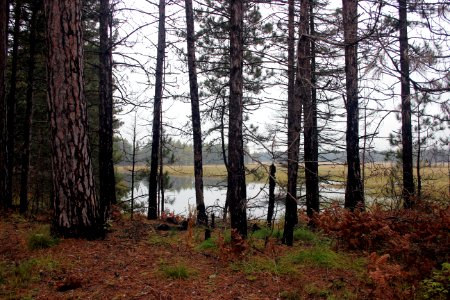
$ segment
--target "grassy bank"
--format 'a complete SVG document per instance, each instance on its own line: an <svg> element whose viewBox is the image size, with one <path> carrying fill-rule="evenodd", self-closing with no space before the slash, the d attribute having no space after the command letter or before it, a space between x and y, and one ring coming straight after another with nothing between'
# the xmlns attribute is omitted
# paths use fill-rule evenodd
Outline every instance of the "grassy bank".
<svg viewBox="0 0 450 300"><path fill-rule="evenodd" d="M366 194L373 196L388 197L396 196L401 194L402 177L401 168L395 164L389 163L375 163L366 165L364 172L365 179L364 183ZM420 169L422 180L422 195L426 197L431 197L449 200L449 182L448 167L440 165L425 166ZM346 172L346 166L341 164L319 164L319 175L323 183L332 185L337 188L345 188ZM247 164L247 182L268 182L269 165L251 164ZM194 166L168 165L163 168L169 175L178 176L194 176ZM205 165L203 171L205 177L226 177L227 173L226 169L224 165ZM278 165L276 176L277 184L284 186L287 182L287 175L285 167ZM304 183L304 170L302 165L300 165L299 174L299 181ZM129 172L132 168L128 166L120 166L116 168L120 172ZM147 166L137 166L136 171L147 171ZM417 170L414 169L415 178L417 179Z"/></svg>

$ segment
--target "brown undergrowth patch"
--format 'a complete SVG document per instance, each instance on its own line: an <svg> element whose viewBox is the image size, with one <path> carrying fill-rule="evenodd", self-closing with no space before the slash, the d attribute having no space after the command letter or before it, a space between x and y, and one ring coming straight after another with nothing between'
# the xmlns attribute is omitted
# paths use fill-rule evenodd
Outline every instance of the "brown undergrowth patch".
<svg viewBox="0 0 450 300"><path fill-rule="evenodd" d="M27 237L43 225L23 220L17 222L7 218L0 220L1 237L8 236L0 245L0 299L202 299L371 299L371 289L369 277L364 264L356 266L353 262L360 259L353 254L333 251L328 241L304 228L298 233L299 239L292 248L281 245L277 238L261 234L239 242L243 255L235 255L231 241L231 232L220 229L212 230L212 247L200 248L204 241L204 228L194 228L190 231L160 231L154 230L161 221L150 221L137 217L132 221L121 217L112 223L111 231L104 240L91 241L74 239L62 239L48 248L31 250L27 246ZM29 278L20 274L30 274Z"/></svg>

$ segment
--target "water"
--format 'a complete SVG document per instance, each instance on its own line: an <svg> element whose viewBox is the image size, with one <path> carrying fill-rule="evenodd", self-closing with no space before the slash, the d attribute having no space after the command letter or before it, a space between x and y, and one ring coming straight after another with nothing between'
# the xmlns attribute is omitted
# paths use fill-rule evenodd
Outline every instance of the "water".
<svg viewBox="0 0 450 300"><path fill-rule="evenodd" d="M190 207L194 211L196 206L195 199L194 177L186 176L176 176L170 175L170 187L165 190L165 210L179 215L188 216ZM222 216L226 197L226 179L222 178L212 178L204 177L204 199L206 208L208 213L215 213L216 216ZM257 182L247 183L247 215L249 219L266 219L268 202L268 184ZM141 206L141 209L145 214L148 200L148 184L147 180L142 180L136 184L134 194L136 199L135 202ZM321 186L321 202L323 203L326 199L339 200L343 200L343 189L332 187L328 186ZM275 188L275 195L276 199L275 203L274 218L278 218L284 215L284 207L285 191L280 187ZM299 208L304 208L304 197L300 196L299 204ZM304 188L300 187L299 195L304 195ZM131 192L127 197L128 200L131 196Z"/></svg>
<svg viewBox="0 0 450 300"><path fill-rule="evenodd" d="M194 178L187 176L170 176L170 187L165 190L165 210L180 215L188 216L190 207L194 211L196 206L195 197ZM206 208L208 213L215 213L216 216L221 216L224 208L227 190L226 185L226 179L210 178L204 178L204 199ZM266 218L268 202L268 184L260 183L247 183L247 196L248 200L247 207L247 215L249 219L261 219ZM137 183L134 193L136 198L135 202L145 207L147 206L148 196L148 184L147 180L143 180ZM284 202L279 200L275 204L275 217L279 217L284 209ZM279 187L275 192L276 199L282 199L283 192ZM131 196L131 192L127 197L128 200Z"/></svg>

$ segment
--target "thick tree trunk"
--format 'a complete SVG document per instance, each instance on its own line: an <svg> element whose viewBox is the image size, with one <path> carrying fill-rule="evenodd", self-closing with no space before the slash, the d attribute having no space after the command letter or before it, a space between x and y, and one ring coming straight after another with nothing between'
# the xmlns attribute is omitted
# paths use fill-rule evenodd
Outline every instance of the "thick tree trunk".
<svg viewBox="0 0 450 300"><path fill-rule="evenodd" d="M7 192L6 201L8 207L12 207L13 201L13 184L15 157L14 155L15 151L16 117L16 104L17 78L18 58L19 38L21 22L21 14L22 6L21 1L16 1L14 12L14 18L13 41L11 63L11 67L10 88L7 103L7 122L8 140L7 144L8 150L8 159L7 166L8 164Z"/></svg>
<svg viewBox="0 0 450 300"><path fill-rule="evenodd" d="M8 154L7 149L7 111L6 88L6 83L7 49L8 29L7 31L9 15L9 1L1 1L0 4L0 208L6 208L7 206L6 200L7 196L7 180L8 176L7 161Z"/></svg>
<svg viewBox="0 0 450 300"><path fill-rule="evenodd" d="M191 107L192 115L193 138L194 146L194 164L195 186L197 213L197 222L200 224L204 224L207 222L207 218L204 201L203 188L203 174L202 151L202 138L198 88L196 64L195 49L195 39L194 20L192 0L185 0L186 19L187 31L187 51L190 86Z"/></svg>
<svg viewBox="0 0 450 300"><path fill-rule="evenodd" d="M301 92L304 111L304 149L305 171L306 199L307 215L311 218L314 213L319 211L318 151L317 116L316 91L314 86L315 84L315 79L313 67L315 68L315 62L314 58L315 52L315 47L314 42L304 37L302 51L302 56L300 68L301 72ZM301 27L303 32L307 33L314 30L314 22L312 12L311 0L302 0L301 11Z"/></svg>
<svg viewBox="0 0 450 300"><path fill-rule="evenodd" d="M48 91L48 103L50 119L53 177L53 198L54 214L53 230L64 236L69 236L95 238L104 235L103 225L99 216L99 208L95 191L88 136L87 107L84 95L83 80L84 67L83 62L83 45L81 15L81 0L44 0L47 22L47 40L48 46L47 69Z"/></svg>
<svg viewBox="0 0 450 300"><path fill-rule="evenodd" d="M243 0L230 0L230 88L229 111L228 169L228 183L227 194L231 218L231 228L236 230L242 238L247 236L246 199L246 192L244 160L242 124L243 126Z"/></svg>
<svg viewBox="0 0 450 300"><path fill-rule="evenodd" d="M111 15L111 10L109 0L100 0L99 24L100 37L99 58L100 65L99 68L99 161L99 181L100 213L104 220L108 219L110 205L116 203L115 180L113 158L113 109L112 86L112 77L110 73L112 70L112 47L111 38L109 35L109 27Z"/></svg>
<svg viewBox="0 0 450 300"><path fill-rule="evenodd" d="M347 161L348 166L346 192L345 193L345 207L353 211L357 206L364 209L364 197L361 180L361 176L359 152L359 121L358 92L357 39L358 17L357 12L358 4L358 0L343 0L343 17L344 31L345 53L346 89L346 99L347 120L346 139Z"/></svg>
<svg viewBox="0 0 450 300"><path fill-rule="evenodd" d="M30 164L30 156L31 134L32 123L33 117L32 113L33 107L33 98L34 78L36 47L36 24L38 9L38 4L34 3L32 5L32 12L30 24L29 47L28 71L27 78L26 107L24 133L24 146L22 161L20 192L20 212L25 213L28 209L28 184Z"/></svg>
<svg viewBox="0 0 450 300"><path fill-rule="evenodd" d="M283 236L283 243L291 247L293 243L293 236L294 226L298 223L297 208L297 180L298 172L299 152L301 123L301 101L298 88L298 81L300 77L299 70L299 66L297 66L297 82L295 79L295 44L294 37L295 33L294 26L294 0L289 0L288 29L288 183L286 201L286 208L284 229ZM300 52L301 45L299 40L298 49L298 56ZM299 55L297 58L297 64L301 63Z"/></svg>
<svg viewBox="0 0 450 300"><path fill-rule="evenodd" d="M165 35L165 0L159 0L159 22L158 35L157 58L155 81L155 92L153 113L152 136L151 162L149 182L149 194L148 219L157 219L157 188L158 182L157 178L159 157L160 137L160 131L161 125L160 118L162 106L163 80L163 76L166 38Z"/></svg>
<svg viewBox="0 0 450 300"><path fill-rule="evenodd" d="M401 83L401 99L402 121L402 151L403 173L403 199L405 208L410 208L414 207L414 196L415 190L413 178L413 154L412 137L411 114L410 77L409 65L407 21L407 0L399 0L399 30L400 64L401 73L400 77Z"/></svg>

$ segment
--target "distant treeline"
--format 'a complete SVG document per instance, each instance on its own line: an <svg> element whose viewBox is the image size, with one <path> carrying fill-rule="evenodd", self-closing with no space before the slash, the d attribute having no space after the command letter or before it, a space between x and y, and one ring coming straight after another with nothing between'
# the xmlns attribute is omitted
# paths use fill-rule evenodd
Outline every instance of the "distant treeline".
<svg viewBox="0 0 450 300"><path fill-rule="evenodd" d="M164 164L193 165L193 145L177 140L168 142L164 144ZM255 162L269 163L274 162L284 164L287 158L285 153L281 152L270 153L268 152L253 152L245 157L246 163ZM421 161L426 164L433 164L445 162L449 161L449 151L445 149L432 148L422 150L421 155ZM204 164L224 164L221 144L206 144L203 148L203 160ZM365 153L365 162L383 162L388 161L393 162L401 160L399 152L391 150L383 151L370 151ZM118 139L115 143L115 148L117 152L121 157L119 165L130 165L132 162L132 145L127 139ZM323 152L319 154L319 163L325 163L329 162L338 163L346 163L346 153L343 151L331 151L329 152ZM144 164L148 163L151 151L151 142L147 142L137 147L135 159L136 164Z"/></svg>

